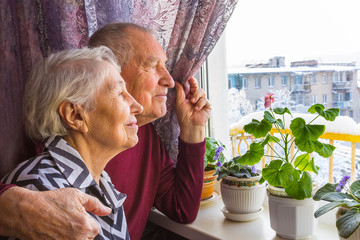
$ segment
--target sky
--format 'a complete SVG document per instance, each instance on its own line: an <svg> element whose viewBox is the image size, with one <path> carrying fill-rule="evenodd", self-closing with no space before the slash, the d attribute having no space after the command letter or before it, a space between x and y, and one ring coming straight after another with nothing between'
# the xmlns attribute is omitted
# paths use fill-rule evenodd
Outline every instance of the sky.
<svg viewBox="0 0 360 240"><path fill-rule="evenodd" d="M353 61L357 61L360 67L360 0L238 0L236 8L227 25L225 33L226 37L228 66L243 65L246 63L267 63L269 59L275 56L284 56L287 63L294 61L315 59L324 62L344 61L348 62Z"/></svg>

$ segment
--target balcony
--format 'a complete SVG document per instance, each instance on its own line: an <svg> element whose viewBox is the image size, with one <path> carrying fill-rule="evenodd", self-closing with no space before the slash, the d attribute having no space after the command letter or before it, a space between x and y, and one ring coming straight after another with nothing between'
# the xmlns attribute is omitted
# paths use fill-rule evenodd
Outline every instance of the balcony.
<svg viewBox="0 0 360 240"><path fill-rule="evenodd" d="M347 90L351 88L351 83L348 81L334 81L333 84L333 89L336 90L343 90L343 89Z"/></svg>
<svg viewBox="0 0 360 240"><path fill-rule="evenodd" d="M351 107L351 101L337 101L333 102L333 107L335 108L339 108L340 110L344 110L352 108Z"/></svg>

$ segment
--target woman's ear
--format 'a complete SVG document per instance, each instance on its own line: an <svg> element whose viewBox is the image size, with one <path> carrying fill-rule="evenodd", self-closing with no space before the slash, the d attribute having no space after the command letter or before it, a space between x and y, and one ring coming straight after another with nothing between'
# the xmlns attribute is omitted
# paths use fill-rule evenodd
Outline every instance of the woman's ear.
<svg viewBox="0 0 360 240"><path fill-rule="evenodd" d="M64 102L61 102L58 108L58 111L62 119L71 129L82 132L86 132L89 130L88 129L85 118L85 110L77 105L73 103L66 101L62 101Z"/></svg>

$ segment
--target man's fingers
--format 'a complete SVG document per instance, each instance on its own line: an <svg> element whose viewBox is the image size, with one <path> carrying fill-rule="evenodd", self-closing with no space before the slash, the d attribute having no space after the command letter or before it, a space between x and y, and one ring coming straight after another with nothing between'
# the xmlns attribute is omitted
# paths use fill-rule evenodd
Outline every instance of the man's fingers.
<svg viewBox="0 0 360 240"><path fill-rule="evenodd" d="M180 102L178 101L182 102L185 97L185 94L183 86L179 82L175 81L176 93L177 98L177 102Z"/></svg>
<svg viewBox="0 0 360 240"><path fill-rule="evenodd" d="M86 194L85 193L82 197L82 205L85 209L87 212L91 212L96 215L101 216L105 216L110 214L111 213L111 209L105 206L96 198Z"/></svg>

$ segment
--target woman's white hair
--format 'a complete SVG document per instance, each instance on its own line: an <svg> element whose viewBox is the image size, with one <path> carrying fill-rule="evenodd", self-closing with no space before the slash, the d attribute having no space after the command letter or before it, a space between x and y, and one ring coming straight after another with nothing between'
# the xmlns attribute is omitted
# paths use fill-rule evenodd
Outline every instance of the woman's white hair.
<svg viewBox="0 0 360 240"><path fill-rule="evenodd" d="M90 111L94 110L95 106L95 94L103 84L109 72L109 68L106 63L111 63L120 73L120 66L117 65L115 57L111 50L106 47L103 46L91 49L87 48L66 50L52 54L34 67L25 86L24 103L23 102L25 131L30 138L35 141L42 141L51 136L59 135L64 136L69 134L69 128L62 120L58 112L58 108L61 102L66 101L79 105Z"/></svg>

